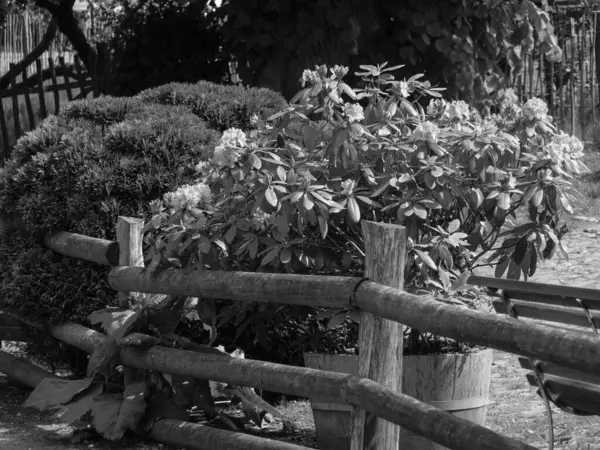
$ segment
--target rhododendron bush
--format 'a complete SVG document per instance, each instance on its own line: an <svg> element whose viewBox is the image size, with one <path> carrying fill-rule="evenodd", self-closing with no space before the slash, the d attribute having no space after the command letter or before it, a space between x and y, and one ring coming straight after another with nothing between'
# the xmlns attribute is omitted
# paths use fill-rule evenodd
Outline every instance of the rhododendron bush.
<svg viewBox="0 0 600 450"><path fill-rule="evenodd" d="M515 279L533 277L538 263L565 249L560 240L564 232L561 214L571 211L570 178L586 170L580 159L584 148L579 140L555 129L544 101L534 98L521 107L514 102L508 90L496 113L483 118L465 102L443 100L443 88L433 87L418 74L407 80L394 79L395 67L361 65L364 85L356 89L343 82L347 68L322 66L302 73L302 89L292 100L289 107L265 121L255 118L252 130L230 129L224 132L211 160L197 162L198 178L195 186L184 186L153 205L154 216L147 228L152 250L148 256L163 266L219 270L280 271L297 273L362 274L363 252L360 220L396 223L406 227L408 238L406 286L447 294L463 285L469 271L478 266L494 265L496 275ZM223 314L222 321L240 311Z"/></svg>

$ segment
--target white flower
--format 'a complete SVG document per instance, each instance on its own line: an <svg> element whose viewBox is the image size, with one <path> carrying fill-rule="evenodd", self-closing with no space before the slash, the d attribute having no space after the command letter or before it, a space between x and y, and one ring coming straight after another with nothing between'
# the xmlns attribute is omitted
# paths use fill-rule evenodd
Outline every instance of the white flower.
<svg viewBox="0 0 600 450"><path fill-rule="evenodd" d="M349 195L351 195L356 185L356 181L351 179L347 179L347 180L342 181L341 185L343 190L342 189L342 194Z"/></svg>
<svg viewBox="0 0 600 450"><path fill-rule="evenodd" d="M195 207L201 203L209 203L211 200L211 191L208 185L201 183L194 185L183 185L174 192L168 193L164 196L166 203L173 208L177 208L181 209Z"/></svg>
<svg viewBox="0 0 600 450"><path fill-rule="evenodd" d="M578 138L561 132L562 133L554 135L550 143L546 144L543 149L542 155L553 160L555 162L560 165L566 164L567 169L577 165L578 160L583 156L584 145Z"/></svg>
<svg viewBox="0 0 600 450"><path fill-rule="evenodd" d="M316 84L320 79L320 78L317 72L312 70L306 69L303 71L302 78L302 87L304 87L307 83L312 86Z"/></svg>
<svg viewBox="0 0 600 450"><path fill-rule="evenodd" d="M264 229L267 224L271 221L272 215L265 213L262 209L258 208L255 212L251 214L251 220L252 224L256 230Z"/></svg>
<svg viewBox="0 0 600 450"><path fill-rule="evenodd" d="M210 169L211 165L212 164L208 161L200 161L195 167L196 171L203 175L206 175Z"/></svg>
<svg viewBox="0 0 600 450"><path fill-rule="evenodd" d="M364 111L361 105L359 104L346 103L344 106L344 112L348 118L350 122L358 122L364 119Z"/></svg>
<svg viewBox="0 0 600 450"><path fill-rule="evenodd" d="M228 147L242 147L246 146L246 134L241 130L233 127L226 130L221 137L221 142L220 140L221 145Z"/></svg>
<svg viewBox="0 0 600 450"><path fill-rule="evenodd" d="M437 116L438 115L444 111L446 107L446 102L442 99L431 99L427 107L427 115L433 116Z"/></svg>
<svg viewBox="0 0 600 450"><path fill-rule="evenodd" d="M220 145L215 148L213 156L213 163L221 168L226 166L233 167L243 153L243 150L235 147L227 147Z"/></svg>
<svg viewBox="0 0 600 450"><path fill-rule="evenodd" d="M499 91L498 95L500 110L502 110L510 105L514 105L518 104L518 97L513 88L507 88Z"/></svg>
<svg viewBox="0 0 600 450"><path fill-rule="evenodd" d="M259 118L257 114L255 112L250 118L250 122L251 126L257 127L255 126L257 126L259 122Z"/></svg>
<svg viewBox="0 0 600 450"><path fill-rule="evenodd" d="M408 82L404 81L400 81L399 83L399 87L400 95L406 98L409 97L410 93L409 90L409 86Z"/></svg>
<svg viewBox="0 0 600 450"><path fill-rule="evenodd" d="M437 142L437 138L440 132L440 131L436 124L430 121L420 122L411 135L414 140L419 140L433 142L433 143Z"/></svg>
<svg viewBox="0 0 600 450"><path fill-rule="evenodd" d="M453 101L447 104L444 113L444 118L451 120L456 120L460 121L465 120L469 120L471 116L469 105L465 102L461 100L457 101Z"/></svg>
<svg viewBox="0 0 600 450"><path fill-rule="evenodd" d="M546 104L542 99L536 98L531 98L523 107L522 112L525 117L530 120L534 118L538 120L545 118L548 112L548 108Z"/></svg>

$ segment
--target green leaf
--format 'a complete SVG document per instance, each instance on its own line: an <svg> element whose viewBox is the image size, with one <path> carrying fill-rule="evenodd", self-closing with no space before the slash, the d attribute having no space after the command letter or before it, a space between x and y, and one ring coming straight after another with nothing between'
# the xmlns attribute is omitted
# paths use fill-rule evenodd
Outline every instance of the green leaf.
<svg viewBox="0 0 600 450"><path fill-rule="evenodd" d="M518 281L520 279L522 272L521 267L513 260L515 259L510 258L509 263L507 275L507 279L514 280Z"/></svg>
<svg viewBox="0 0 600 450"><path fill-rule="evenodd" d="M45 410L52 406L61 405L69 402L77 395L83 392L89 388L93 382L93 378L85 378L81 380L67 380L51 378L45 378L28 397L24 404L25 407L32 407L41 410Z"/></svg>
<svg viewBox="0 0 600 450"><path fill-rule="evenodd" d="M499 260L496 266L495 271L495 277L497 278L501 278L508 267L508 266L511 261L511 260L507 254L504 254Z"/></svg>
<svg viewBox="0 0 600 450"><path fill-rule="evenodd" d="M135 312L131 310L125 310L115 307L111 307L92 312L88 318L88 319L92 325L100 324L107 334L107 335L111 337L126 323L129 318L135 314Z"/></svg>
<svg viewBox="0 0 600 450"><path fill-rule="evenodd" d="M140 424L140 427L145 431L149 431L158 420L165 418L183 421L189 421L190 417L189 414L185 408L176 404L169 391L162 391L152 396L149 400L149 404L147 407L147 411Z"/></svg>
<svg viewBox="0 0 600 450"><path fill-rule="evenodd" d="M289 247L287 247L282 249L279 255L279 260L280 258L281 263L286 264L291 260L292 253Z"/></svg>
<svg viewBox="0 0 600 450"><path fill-rule="evenodd" d="M79 420L92 409L94 402L94 398L102 393L103 389L103 384L93 384L91 387L82 393L77 395L72 401L65 405L56 413L55 418L66 423L72 423Z"/></svg>
<svg viewBox="0 0 600 450"><path fill-rule="evenodd" d="M519 265L522 263L528 248L528 243L527 239L524 237L520 239L515 248L515 251L513 255L514 260L517 265Z"/></svg>
<svg viewBox="0 0 600 450"><path fill-rule="evenodd" d="M450 288L451 284L449 273L443 269L441 265L437 268L439 276L445 290L447 290Z"/></svg>
<svg viewBox="0 0 600 450"><path fill-rule="evenodd" d="M278 201L277 196L274 190L270 187L268 187L265 191L265 198L269 204L273 207L277 207Z"/></svg>
<svg viewBox="0 0 600 450"><path fill-rule="evenodd" d="M277 247L275 248L270 250L263 258L261 262L261 266L264 266L268 264L276 258L280 250L280 249L281 248Z"/></svg>
<svg viewBox="0 0 600 450"><path fill-rule="evenodd" d="M417 254L423 263L429 267L431 269L437 271L437 267L436 265L429 255L420 250L415 248L414 250Z"/></svg>
<svg viewBox="0 0 600 450"><path fill-rule="evenodd" d="M451 234L452 234L458 231L460 227L461 223L459 219L453 219L448 225L448 233Z"/></svg>
<svg viewBox="0 0 600 450"><path fill-rule="evenodd" d="M469 278L471 274L469 271L465 271L460 274L452 285L451 290L453 292L461 291L463 288L467 286L467 283Z"/></svg>
<svg viewBox="0 0 600 450"><path fill-rule="evenodd" d="M120 349L119 345L114 338L108 337L92 354L88 362L87 373L87 377L93 377L95 374L100 373L107 375L111 367L116 361L119 355Z"/></svg>
<svg viewBox="0 0 600 450"><path fill-rule="evenodd" d="M342 312L338 314L337 314L330 319L327 325L327 328L330 329L336 328L344 323L347 317L347 315L345 311Z"/></svg>
<svg viewBox="0 0 600 450"><path fill-rule="evenodd" d="M121 439L126 431L135 429L145 413L146 407L145 397L147 392L147 387L145 383L134 383L127 386L122 396L118 394L106 394L96 397L92 410L93 424L97 431L105 438L115 441Z"/></svg>

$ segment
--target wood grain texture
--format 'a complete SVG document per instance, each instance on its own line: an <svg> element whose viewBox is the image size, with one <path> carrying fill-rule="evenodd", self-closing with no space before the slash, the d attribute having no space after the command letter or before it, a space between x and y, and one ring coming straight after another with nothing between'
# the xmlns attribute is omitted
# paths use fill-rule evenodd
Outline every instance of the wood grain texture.
<svg viewBox="0 0 600 450"><path fill-rule="evenodd" d="M511 302L518 317L528 318L581 327L589 327L589 322L585 312L580 306L576 308L542 304L511 299ZM496 312L503 314L507 314L506 304L502 300L494 299L493 306ZM600 327L600 311L596 310L590 310L590 316L595 323L596 327Z"/></svg>
<svg viewBox="0 0 600 450"><path fill-rule="evenodd" d="M233 432L195 423L168 419L157 420L149 432L149 437L157 441L176 446L182 446L188 449L203 450L225 450L229 449L254 450L310 450L306 447L238 432Z"/></svg>
<svg viewBox="0 0 600 450"><path fill-rule="evenodd" d="M144 267L143 246L143 236L142 232L144 225L143 219L119 216L117 221L116 232L116 237L119 248L119 266L123 266ZM128 301L130 296L130 292L126 291L119 293L119 306L122 308L129 308Z"/></svg>
<svg viewBox="0 0 600 450"><path fill-rule="evenodd" d="M43 243L51 250L62 255L93 262L104 265L117 266L119 262L119 247L117 242L68 232L60 232L50 236L46 236Z"/></svg>
<svg viewBox="0 0 600 450"><path fill-rule="evenodd" d="M314 395L329 397L337 396L343 401L363 408L371 413L428 438L453 450L478 449L501 450L534 450L535 448L421 402L411 397L382 386L371 380L349 375L259 361L235 358L211 353L205 353L154 346L147 350L125 347L121 349L120 361L130 367L167 373L192 376L196 378L212 380L239 386L251 386L278 392L307 397ZM75 324L67 324L51 329L54 337L89 353L106 340L106 336L91 329Z"/></svg>
<svg viewBox="0 0 600 450"><path fill-rule="evenodd" d="M358 341L359 357L358 376L370 379L396 392L402 392L403 324L376 316L362 310L360 318L359 343ZM404 271L406 252L406 229L397 225L362 221L361 225L365 244L365 277L377 283L399 289L404 287ZM400 429L397 425L372 415L360 408L355 408L353 412L352 425L351 450L394 450L399 449Z"/></svg>
<svg viewBox="0 0 600 450"><path fill-rule="evenodd" d="M233 300L334 307L347 307L351 305L355 287L360 283L360 279L347 277L239 272L209 271L191 271L183 269L171 269L153 274L136 267L116 267L110 271L108 279L110 286L117 291L125 291L162 294L178 296L219 298Z"/></svg>
<svg viewBox="0 0 600 450"><path fill-rule="evenodd" d="M389 288L369 281L360 284L356 291L355 297L358 307L379 316L400 322L426 332L492 348L561 365L585 372L600 373L600 348L597 337L591 335L509 318L505 316L444 304L428 296L419 296Z"/></svg>
<svg viewBox="0 0 600 450"><path fill-rule="evenodd" d="M552 296L576 298L600 301L600 290L588 288L564 286L530 282L519 281L471 275L467 281L469 285L483 286L498 289L502 289L511 292L520 292L545 295Z"/></svg>

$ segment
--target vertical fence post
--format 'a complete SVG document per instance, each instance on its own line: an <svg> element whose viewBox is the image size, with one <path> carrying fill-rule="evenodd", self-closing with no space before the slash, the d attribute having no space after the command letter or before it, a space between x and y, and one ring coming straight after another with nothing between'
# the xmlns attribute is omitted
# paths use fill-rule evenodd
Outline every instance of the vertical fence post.
<svg viewBox="0 0 600 450"><path fill-rule="evenodd" d="M142 249L143 238L142 231L144 224L142 219L119 216L117 222L116 230L117 240L119 244L119 266L143 266L143 247ZM135 369L128 368L124 368L124 380L126 386L134 382L136 375ZM119 292L119 307L125 309L129 309L129 302L130 292Z"/></svg>
<svg viewBox="0 0 600 450"><path fill-rule="evenodd" d="M362 311L359 335L359 365L358 376L369 378L387 387L399 392L402 386L403 325L373 315ZM365 277L375 282L402 290L404 283L404 270L406 254L406 228L397 225L362 221L362 228L365 245ZM400 427L370 414L360 408L353 408L351 450L395 450L399 448Z"/></svg>
<svg viewBox="0 0 600 450"><path fill-rule="evenodd" d="M143 266L143 253L142 244L143 240L142 231L144 224L143 219L118 216L116 229L117 241L119 244L119 266ZM130 293L124 292L119 293L119 306L123 308L127 308Z"/></svg>

